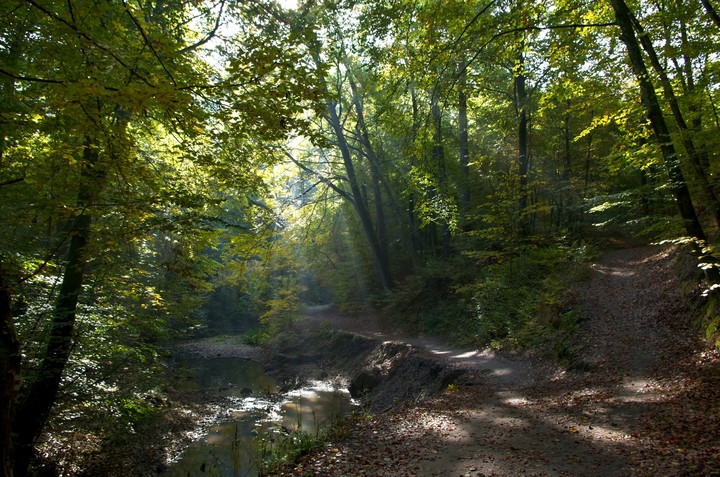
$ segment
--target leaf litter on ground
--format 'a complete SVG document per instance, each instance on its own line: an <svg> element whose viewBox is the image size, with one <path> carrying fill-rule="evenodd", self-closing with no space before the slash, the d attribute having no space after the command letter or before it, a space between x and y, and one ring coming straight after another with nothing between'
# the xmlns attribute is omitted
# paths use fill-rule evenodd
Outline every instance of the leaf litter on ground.
<svg viewBox="0 0 720 477"><path fill-rule="evenodd" d="M339 430L328 446L305 455L299 461L275 471L271 476L371 476L375 477L486 476L720 476L720 354L701 340L677 273L679 261L693 260L672 246L645 246L607 252L592 266L590 279L574 286L569 302L583 316L573 346L583 366L572 372L539 360L515 359L513 365L528 370L503 376L496 362L482 362L465 384L451 387L441 396L401 407L383 415L355 417Z"/></svg>

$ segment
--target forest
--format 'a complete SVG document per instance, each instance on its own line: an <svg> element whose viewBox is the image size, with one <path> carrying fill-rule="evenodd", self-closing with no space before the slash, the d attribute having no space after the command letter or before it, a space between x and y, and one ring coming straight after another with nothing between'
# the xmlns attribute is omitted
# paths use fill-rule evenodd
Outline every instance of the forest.
<svg viewBox="0 0 720 477"><path fill-rule="evenodd" d="M720 16L712 0L74 0L4 0L0 5L0 375L0 450L3 477L33 475L43 444L92 422L99 440L151 412L143 396L160 385L166 346L189 338L227 333L243 334L248 343L262 344L301 318L304 306L331 304L349 316L376 314L461 344L524 349L556 336L551 325L563 317L560 295L573 276L573 265L587 260L600 240L620 236L681 243L692 249L706 278L706 296L719 286L715 248L720 236ZM714 337L720 321L711 315L702 326Z"/></svg>

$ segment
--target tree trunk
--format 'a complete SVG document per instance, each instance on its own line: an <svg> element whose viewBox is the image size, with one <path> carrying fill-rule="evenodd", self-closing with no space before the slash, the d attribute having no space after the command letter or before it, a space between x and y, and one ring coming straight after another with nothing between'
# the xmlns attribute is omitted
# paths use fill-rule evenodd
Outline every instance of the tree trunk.
<svg viewBox="0 0 720 477"><path fill-rule="evenodd" d="M631 20L638 35L641 44L647 55L653 68L660 78L665 98L669 103L671 112L683 146L686 151L688 159L695 173L695 177L702 191L716 228L720 228L720 202L710 183L699 153L691 137L691 132L688 127L680 108L674 89L670 80L658 57L651 40L636 17L631 15Z"/></svg>
<svg viewBox="0 0 720 477"><path fill-rule="evenodd" d="M7 273L0 259L0 462L2 466L0 477L13 477L14 473L13 467L14 463L13 426L21 380L21 351L12 316L12 295ZM15 79L6 74L0 80L0 96L5 114L11 117L21 110L17 97ZM7 43L3 61L5 68L15 69L21 57L21 43L27 33L26 25L17 25L13 38L6 38ZM10 132L13 126L12 120L4 119L0 121L0 168L4 165L3 160L7 145L7 137L12 136ZM22 175L3 184L10 184L23 180Z"/></svg>
<svg viewBox="0 0 720 477"><path fill-rule="evenodd" d="M2 465L2 473L0 477L13 477L13 449L12 428L20 382L21 362L20 346L15 330L11 310L11 293L5 270L0 262L0 396L0 461Z"/></svg>
<svg viewBox="0 0 720 477"><path fill-rule="evenodd" d="M328 98L326 102L326 108L327 118L335 134L342 157L348 183L351 189L352 205L358 214L364 234L369 244L375 265L383 288L388 290L393 288L393 282L390 271L389 264L377 237L370 213L363 199L360 186L357 177L349 146L346 139L340 119L337 114L335 102Z"/></svg>
<svg viewBox="0 0 720 477"><path fill-rule="evenodd" d="M650 205L650 201L648 195L648 174L643 170L641 168L639 172L640 176L641 193L640 196L642 211L643 215L650 218L652 211Z"/></svg>
<svg viewBox="0 0 720 477"><path fill-rule="evenodd" d="M560 215L561 219L561 227L571 227L577 222L574 218L574 197L571 178L572 166L572 153L570 123L570 105L568 101L565 106L565 112L561 129L562 144L561 183L562 193L559 195L562 202Z"/></svg>
<svg viewBox="0 0 720 477"><path fill-rule="evenodd" d="M691 200L690 194L686 182L679 164L678 158L653 85L649 77L633 27L632 15L624 0L611 0L617 23L621 30L621 39L626 46L631 64L640 86L642 99L663 157L664 166L669 177L671 189L676 201L687 234L698 239L705 240L706 236Z"/></svg>
<svg viewBox="0 0 720 477"><path fill-rule="evenodd" d="M563 152L562 156L563 160L561 178L564 183L569 183L571 177L572 161L571 136L570 131L570 114L566 112L563 119L563 124L561 128L561 131L563 143ZM567 107L569 110L569 105Z"/></svg>
<svg viewBox="0 0 720 477"><path fill-rule="evenodd" d="M353 75L350 71L352 65L346 60L346 66L348 70L348 80L350 85L357 118L356 130L363 152L369 163L370 167L375 207L375 219L378 243L382 261L389 265L389 256L387 248L388 239L385 212L381 185L385 189L387 197L393 209L395 218L400 228L402 228L402 218L390 186L389 182L384 174L379 160L372 145L365 120L365 114L363 104Z"/></svg>
<svg viewBox="0 0 720 477"><path fill-rule="evenodd" d="M96 145L88 139L83 150L83 168L77 202L81 214L75 219L62 281L54 308L52 326L40 368L22 395L14 421L15 443L15 477L23 477L27 474L35 444L41 433L60 389L61 379L74 344L75 336L75 324L78 300L82 289L85 267L88 259L87 246L90 237L92 217L87 207L92 203L100 185L98 181L105 175L98 164L99 152Z"/></svg>
<svg viewBox="0 0 720 477"><path fill-rule="evenodd" d="M587 152L585 156L584 173L583 196L588 196L588 191L590 176L590 166L592 161L593 143L593 134L591 131L587 136ZM590 119L590 124L594 119L594 110L591 110Z"/></svg>
<svg viewBox="0 0 720 477"><path fill-rule="evenodd" d="M469 188L470 184L469 169L469 140L468 125L466 85L466 69L467 65L464 60L459 66L458 95L458 114L459 136L459 157L461 178L460 179L460 194L461 216L462 230L467 233L470 229L469 217L470 211L470 192Z"/></svg>
<svg viewBox="0 0 720 477"><path fill-rule="evenodd" d="M529 165L528 142L528 125L526 79L524 71L524 57L521 53L517 59L517 71L514 82L516 105L518 116L518 159L519 191L518 205L519 209L519 227L521 236L527 236L530 232L530 218L527 210L529 201L528 194L528 181Z"/></svg>
<svg viewBox="0 0 720 477"><path fill-rule="evenodd" d="M438 189L435 193L445 194L447 187L447 178L443 140L442 127L442 116L437 99L433 99L431 110L434 124L433 145L433 158L436 162L438 177ZM442 229L441 256L446 259L450 256L450 240L451 236L449 223L446 218L441 225ZM449 200L445 198L442 200Z"/></svg>
<svg viewBox="0 0 720 477"><path fill-rule="evenodd" d="M688 109L690 116L690 127L693 135L701 130L702 125L701 106L700 102L698 98L702 93L698 91L694 78L693 61L690 52L694 47L690 41L687 28L687 24L683 16L679 14L681 33L681 49L683 57L683 67L685 80L680 83L685 87L684 94L690 98ZM710 171L710 167L709 154L706 146L702 142L697 152L700 164L706 175L709 183L713 184L714 181ZM678 7L682 6L682 0L677 0ZM668 41L671 43L672 39Z"/></svg>
<svg viewBox="0 0 720 477"><path fill-rule="evenodd" d="M411 188L408 197L408 206L407 206L409 226L409 236L411 244L413 261L416 266L420 263L418 256L424 252L424 244L420 232L415 207L416 200L414 191ZM412 146L413 152L420 130L420 118L417 94L414 87L411 82L409 88L412 110ZM417 164L417 158L414 152L410 156L410 164L411 168L415 168Z"/></svg>

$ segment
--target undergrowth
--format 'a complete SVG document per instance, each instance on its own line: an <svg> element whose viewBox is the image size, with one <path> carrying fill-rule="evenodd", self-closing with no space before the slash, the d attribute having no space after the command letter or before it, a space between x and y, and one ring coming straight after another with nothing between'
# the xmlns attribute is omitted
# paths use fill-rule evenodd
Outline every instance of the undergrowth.
<svg viewBox="0 0 720 477"><path fill-rule="evenodd" d="M577 314L568 309L566 291L573 283L587 278L586 263L593 254L593 248L584 243L571 244L558 242L551 245L527 245L512 252L474 252L465 254L455 263L431 263L415 276L411 277L389 297L385 310L389 315L420 332L444 336L459 345L487 346L514 349L540 348L550 352L559 362L572 363L572 350L567 343L578 322ZM473 267L467 267L467 257L473 258Z"/></svg>
<svg viewBox="0 0 720 477"><path fill-rule="evenodd" d="M316 419L314 429L310 430L305 430L299 417L294 429L289 429L281 425L258 431L255 435L256 451L258 463L258 476L260 477L274 473L279 470L288 467L292 467L305 455L315 450L328 446L332 440L341 438L352 425L353 420L359 418L361 414L347 414L339 412L333 412L331 421L321 425Z"/></svg>

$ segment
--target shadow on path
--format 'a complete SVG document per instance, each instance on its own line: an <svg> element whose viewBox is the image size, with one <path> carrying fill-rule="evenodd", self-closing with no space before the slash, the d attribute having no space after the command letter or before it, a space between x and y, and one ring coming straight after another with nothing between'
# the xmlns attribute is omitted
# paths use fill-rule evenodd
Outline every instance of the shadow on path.
<svg viewBox="0 0 720 477"><path fill-rule="evenodd" d="M429 338L417 338L383 330L376 322L345 319L327 309L314 310L308 315L326 326L358 333L379 340L392 340L412 344L458 368L473 370L478 379L469 385L455 387L437 398L398 410L392 414L359 421L343 441L306 459L300 468L329 476L536 476L618 476L681 475L677 470L663 469L654 464L653 447L641 434L648 418L661 415L669 403L668 384L660 376L669 363L691 354L692 340L683 341L676 323L688 321L679 282L674 270L674 254L671 248L647 246L607 253L592 266L589 280L576 286L573 294L582 320L576 345L579 358L588 365L588 372L567 372L545 365L484 350L460 349Z"/></svg>

